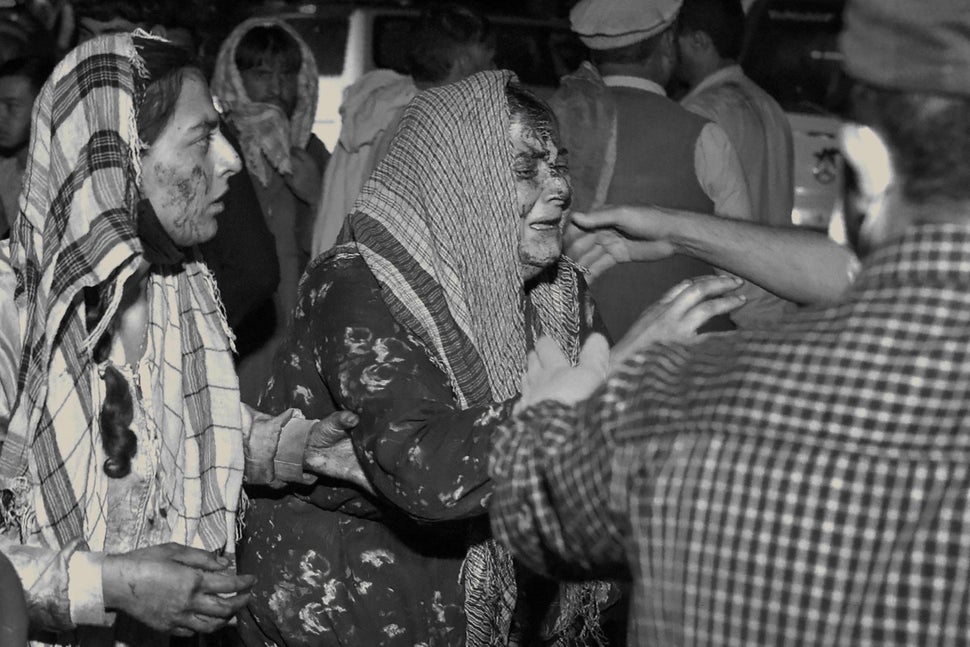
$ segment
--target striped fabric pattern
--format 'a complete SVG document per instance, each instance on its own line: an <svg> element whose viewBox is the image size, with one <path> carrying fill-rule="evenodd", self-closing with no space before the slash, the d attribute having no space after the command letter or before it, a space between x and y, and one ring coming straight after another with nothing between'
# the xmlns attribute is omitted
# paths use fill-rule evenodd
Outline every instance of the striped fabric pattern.
<svg viewBox="0 0 970 647"><path fill-rule="evenodd" d="M510 116L504 88L513 78L510 72L481 72L461 82L421 93L411 102L388 152L367 183L348 218L348 231L381 287L385 301L393 316L425 344L433 360L448 377L460 407L466 408L509 399L516 394L532 337L539 331L551 333L575 361L578 354L579 308L576 267L563 261L555 278L525 295L518 256L519 217L511 167L513 156L509 135ZM463 569L469 646L506 644L516 593L511 556L491 539L470 548Z"/></svg>
<svg viewBox="0 0 970 647"><path fill-rule="evenodd" d="M0 488L17 490L27 508L20 521L27 540L62 547L77 539L94 551L104 542L107 486L98 420L101 402L94 399L92 386L100 377L92 357L92 345L105 332L118 308L123 286L141 260L141 246L135 231L135 211L141 147L136 131L134 97L143 69L131 34L96 38L71 51L57 67L37 98L20 214L13 231L11 253L18 280L17 301L26 321L18 387L20 394L0 456ZM150 413L172 456L162 461L173 487L173 508L179 516L174 540L211 549L233 550L243 462L240 406L227 329L207 268L191 257L178 271L151 271L149 284L150 320L146 360L152 384L142 384L146 407L161 403ZM98 328L89 335L84 322L83 287L110 285L110 303Z"/></svg>
<svg viewBox="0 0 970 647"><path fill-rule="evenodd" d="M970 645L970 283L970 226L957 224L915 226L900 239L874 252L840 303L790 316L774 327L711 337L695 346L664 344L644 351L620 368L590 400L575 407L541 402L501 430L492 454L494 532L525 562L544 571L596 574L627 568L635 583L630 645L715 646Z"/></svg>

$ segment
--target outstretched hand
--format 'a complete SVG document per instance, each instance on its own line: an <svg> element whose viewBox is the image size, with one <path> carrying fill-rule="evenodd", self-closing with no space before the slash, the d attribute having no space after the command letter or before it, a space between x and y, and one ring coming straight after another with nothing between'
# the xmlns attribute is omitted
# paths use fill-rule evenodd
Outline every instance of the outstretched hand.
<svg viewBox="0 0 970 647"><path fill-rule="evenodd" d="M354 428L359 422L358 416L350 411L339 411L331 414L326 418L318 421L314 424L308 437L304 455L304 469L315 474L351 482L367 492L373 493L373 489L362 469L354 451L348 431Z"/></svg>
<svg viewBox="0 0 970 647"><path fill-rule="evenodd" d="M588 398L607 376L610 362L609 344L603 335L594 332L581 347L577 365L572 366L557 342L548 336L541 336L528 356L527 369L521 380L521 397L515 408L516 412L541 401L550 400L570 405Z"/></svg>
<svg viewBox="0 0 970 647"><path fill-rule="evenodd" d="M727 294L743 285L742 281L732 276L705 276L686 280L670 290L656 303L647 308L612 350L610 363L614 368L639 351L655 343L663 341L687 341L696 337L697 330L713 317L733 311L742 306L745 301L744 296Z"/></svg>
<svg viewBox="0 0 970 647"><path fill-rule="evenodd" d="M676 214L657 207L635 206L637 207L619 206L598 209L587 213L573 211L565 236L565 250L568 256L589 270L593 280L615 264L634 261L655 261L669 257L678 251L669 239L670 219Z"/></svg>

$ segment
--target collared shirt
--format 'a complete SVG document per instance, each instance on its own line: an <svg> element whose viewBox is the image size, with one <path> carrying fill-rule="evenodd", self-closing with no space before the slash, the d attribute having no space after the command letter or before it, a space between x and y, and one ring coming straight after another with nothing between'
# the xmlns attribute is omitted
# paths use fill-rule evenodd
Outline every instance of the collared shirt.
<svg viewBox="0 0 970 647"><path fill-rule="evenodd" d="M704 126L696 143L694 156L695 172L701 187L714 204L715 213L723 217L751 220L751 205L740 159L724 130L716 123L712 122ZM612 87L627 87L666 96L665 90L658 84L648 79L622 75L604 75L603 80L606 85Z"/></svg>
<svg viewBox="0 0 970 647"><path fill-rule="evenodd" d="M692 345L666 344L649 348L615 371L589 400L574 407L545 402L530 408L498 431L490 465L495 485L491 512L493 531L527 565L542 572L577 576L628 575L635 582L630 645L949 645L970 644L970 433L970 225L917 226L867 259L854 285L839 304L803 311L770 328L711 336Z"/></svg>
<svg viewBox="0 0 970 647"><path fill-rule="evenodd" d="M740 66L732 65L721 69L707 76L681 100L681 104L687 109L720 125L737 151L744 174L756 220L766 224L791 225L791 215L794 199L794 153L791 128L783 109L770 95L745 76Z"/></svg>

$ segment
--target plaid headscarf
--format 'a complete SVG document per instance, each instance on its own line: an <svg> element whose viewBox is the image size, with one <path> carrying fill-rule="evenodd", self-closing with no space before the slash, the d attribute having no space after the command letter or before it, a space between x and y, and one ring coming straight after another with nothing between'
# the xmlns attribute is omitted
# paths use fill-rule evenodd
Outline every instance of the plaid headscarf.
<svg viewBox="0 0 970 647"><path fill-rule="evenodd" d="M283 175L292 171L290 147L305 149L311 135L318 102L319 84L316 62L312 52L296 31L285 21L270 17L258 17L246 20L235 28L220 46L212 79L212 90L229 119L239 131L247 169L265 186L270 182L267 162ZM298 45L302 60L297 79L297 101L293 113L288 119L276 105L255 102L247 95L240 72L236 64L236 52L239 43L248 32L257 27L276 27L286 32Z"/></svg>
<svg viewBox="0 0 970 647"><path fill-rule="evenodd" d="M11 254L18 277L17 300L26 317L18 389L20 394L0 457L0 489L20 489L23 532L52 546L64 546L78 538L91 550L99 550L105 540L107 487L99 428L101 380L91 350L109 327L120 304L124 284L142 260L142 247L135 230L141 150L135 123L137 98L149 79L131 34L118 34L88 41L65 56L41 91L36 101L20 214L13 232ZM145 357L138 370L152 378L152 384L141 383L145 407L164 450L159 476L176 518L172 540L185 544L233 552L243 464L240 404L226 323L208 269L190 254L183 266L150 269L148 284L149 320ZM96 330L87 333L83 289L95 286L107 291L107 308Z"/></svg>
<svg viewBox="0 0 970 647"><path fill-rule="evenodd" d="M518 253L519 219L512 167L513 151L509 135L510 117L505 88L513 77L511 72L482 72L458 83L422 92L411 102L387 154L364 187L348 220L348 231L382 289L383 298L395 319L420 338L435 362L447 375L462 409L508 399L516 394L533 338L542 333L553 335L573 362L577 361L580 329L577 272L564 257L551 278L525 294ZM463 568L468 646L506 645L517 593L511 555L491 539L469 549Z"/></svg>

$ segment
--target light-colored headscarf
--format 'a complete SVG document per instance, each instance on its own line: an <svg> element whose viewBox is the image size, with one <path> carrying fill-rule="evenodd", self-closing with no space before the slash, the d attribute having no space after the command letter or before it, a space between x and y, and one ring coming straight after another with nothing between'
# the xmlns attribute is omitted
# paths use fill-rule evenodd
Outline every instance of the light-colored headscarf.
<svg viewBox="0 0 970 647"><path fill-rule="evenodd" d="M518 253L519 217L512 169L513 151L509 135L510 117L505 88L513 78L510 72L483 72L460 82L421 93L411 102L388 152L363 189L348 220L348 232L381 287L384 300L395 319L421 340L435 362L447 374L458 402L463 409L509 399L517 393L528 350L539 333L552 335L575 363L578 355L580 324L577 269L564 257L546 280L525 294ZM472 546L463 565L468 646L506 645L517 593L511 555L492 539Z"/></svg>
<svg viewBox="0 0 970 647"><path fill-rule="evenodd" d="M142 261L142 245L136 233L136 207L142 146L136 131L136 103L149 79L131 34L118 34L90 40L72 51L60 62L37 97L20 216L13 231L11 253L18 280L17 302L24 314L18 399L0 457L0 488L18 491L20 524L29 538L39 534L46 545L63 546L80 539L83 546L98 551L105 543L108 478L102 468L105 458L100 435L99 369L93 358L93 346L109 328L121 302L124 284ZM184 265L151 268L148 277L149 318L146 350L138 373L151 376L152 384L141 383L145 408L163 449L159 474L165 496L174 514L172 541L210 549L233 551L243 468L240 404L227 327L208 269L189 252ZM82 290L96 286L107 292L107 307L96 329L88 333Z"/></svg>
<svg viewBox="0 0 970 647"><path fill-rule="evenodd" d="M317 107L319 88L318 72L314 56L305 42L289 24L279 19L270 17L258 17L246 20L233 30L220 47L212 79L212 90L229 119L238 130L247 168L265 187L269 181L269 166L284 174L292 171L290 147L306 148L311 135ZM239 43L248 32L257 27L276 27L282 29L298 44L302 59L297 81L297 99L293 114L289 118L275 105L255 102L247 95L240 72L236 64L236 52Z"/></svg>

